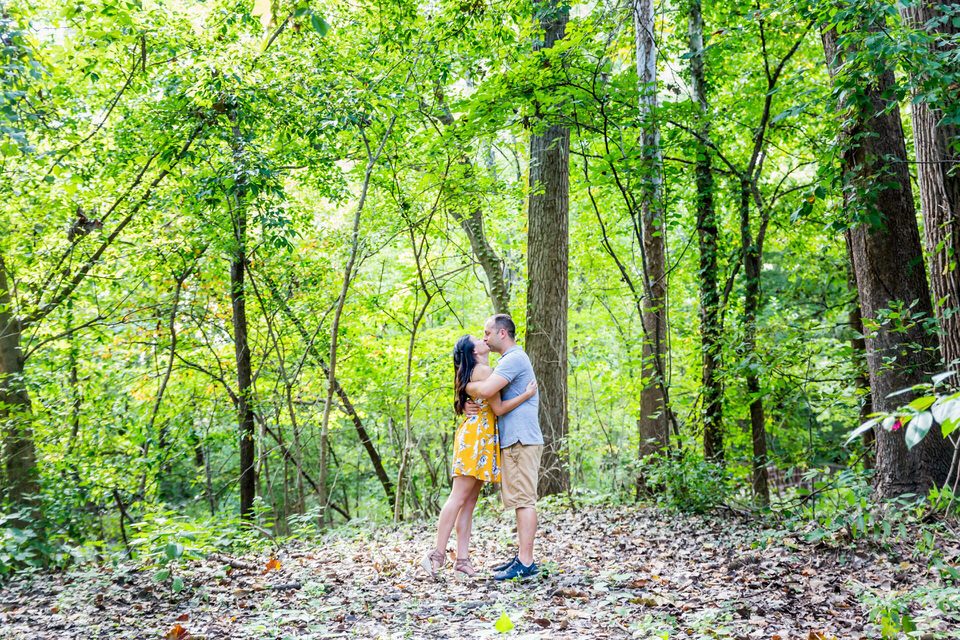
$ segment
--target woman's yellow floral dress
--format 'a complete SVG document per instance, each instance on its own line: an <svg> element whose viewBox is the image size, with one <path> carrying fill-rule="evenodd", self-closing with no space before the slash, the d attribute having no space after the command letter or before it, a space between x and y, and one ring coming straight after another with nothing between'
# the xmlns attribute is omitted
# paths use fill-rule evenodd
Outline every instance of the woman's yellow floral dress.
<svg viewBox="0 0 960 640"><path fill-rule="evenodd" d="M466 416L457 429L455 442L452 475L472 476L486 482L500 482L500 451L496 417L492 410L484 399L473 400L480 405L479 413L475 416Z"/></svg>

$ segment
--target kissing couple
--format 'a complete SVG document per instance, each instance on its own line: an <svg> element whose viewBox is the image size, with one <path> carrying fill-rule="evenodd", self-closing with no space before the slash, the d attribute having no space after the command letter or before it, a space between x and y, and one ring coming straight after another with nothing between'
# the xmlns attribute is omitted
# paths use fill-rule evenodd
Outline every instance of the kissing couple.
<svg viewBox="0 0 960 640"><path fill-rule="evenodd" d="M421 559L420 566L436 579L445 564L447 542L455 525L457 533L457 556L453 567L455 578L474 578L478 573L470 562L469 549L473 513L484 482L500 482L503 509L516 511L518 550L512 559L492 569L495 580L523 579L535 575L539 568L533 560L534 540L538 523L536 507L538 478L543 441L538 419L539 395L530 359L516 341L516 326L507 314L496 314L485 322L483 340L467 334L458 340L453 350L455 411L464 417L457 428L452 469L453 479L452 490L439 515L436 548ZM495 370L488 365L491 350L501 355Z"/></svg>

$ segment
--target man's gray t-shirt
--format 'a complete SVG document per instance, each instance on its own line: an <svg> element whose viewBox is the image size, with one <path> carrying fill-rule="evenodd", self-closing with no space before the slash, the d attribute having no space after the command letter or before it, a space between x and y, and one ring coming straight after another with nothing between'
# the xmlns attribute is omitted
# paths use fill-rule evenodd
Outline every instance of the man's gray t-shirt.
<svg viewBox="0 0 960 640"><path fill-rule="evenodd" d="M539 390L533 396L525 401L512 411L498 418L499 439L501 448L507 447L517 442L527 445L543 444L543 439L538 420ZM493 373L499 375L508 381L507 385L500 390L501 399L505 401L520 395L525 391L528 384L535 376L528 356L519 346L515 345L507 350L500 358Z"/></svg>

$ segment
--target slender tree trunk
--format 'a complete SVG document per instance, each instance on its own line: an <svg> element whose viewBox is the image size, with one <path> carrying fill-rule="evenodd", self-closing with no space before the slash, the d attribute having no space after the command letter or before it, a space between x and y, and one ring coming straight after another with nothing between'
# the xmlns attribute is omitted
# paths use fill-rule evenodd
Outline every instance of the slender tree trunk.
<svg viewBox="0 0 960 640"><path fill-rule="evenodd" d="M410 461L410 453L413 446L411 392L412 364L419 327L428 310L436 291L430 292L424 274L425 262L429 248L426 233L432 216L424 222L424 234L418 246L412 219L407 219L408 231L416 265L418 286L424 295L423 304L415 308L411 328L406 361L405 384L405 411L404 442L397 482L397 492L394 507L394 520L398 522L403 519L404 499L410 475L408 468ZM417 292L417 302L419 302L419 292Z"/></svg>
<svg viewBox="0 0 960 640"><path fill-rule="evenodd" d="M320 447L320 465L319 478L321 517L325 523L327 516L328 497L326 484L327 474L327 460L329 419L336 382L337 353L340 322L359 252L359 229L361 217L367 198L371 177L385 145L391 134L397 116L393 116L376 150L371 149L365 133L361 128L361 134L367 154L367 163L361 188L360 196L355 211L352 227L349 258L345 267L343 281L332 321L327 392L321 426Z"/></svg>
<svg viewBox="0 0 960 640"><path fill-rule="evenodd" d="M247 222L243 180L238 180L235 186L235 208L231 207L234 246L232 250L230 270L232 316L238 384L237 405L240 440L240 514L243 519L249 521L253 519L252 509L257 490L255 443L255 419L252 403L253 397L251 356L248 339L248 327L246 314L245 268L246 264ZM230 113L235 160L239 170L242 160L242 141L238 115L235 109Z"/></svg>
<svg viewBox="0 0 960 640"><path fill-rule="evenodd" d="M717 263L718 227L714 199L715 184L708 144L710 137L710 123L704 55L704 25L701 0L691 0L688 27L692 93L699 110L698 139L695 146L696 158L695 170L697 193L697 227L699 255L699 276L703 417L703 433L704 455L707 460L722 462L724 457L722 425L722 408L723 390L718 374L722 357L719 323L719 296Z"/></svg>
<svg viewBox="0 0 960 640"><path fill-rule="evenodd" d="M767 463L767 448L764 409L759 375L757 371L758 357L756 346L756 326L761 297L760 276L762 250L751 234L749 209L751 196L750 191L751 187L746 177L741 177L740 212L741 237L745 283L743 322L744 327L743 360L749 363L745 377L749 402L752 448L752 486L755 496L762 505L769 505L769 493Z"/></svg>
<svg viewBox="0 0 960 640"><path fill-rule="evenodd" d="M642 184L641 219L644 279L647 285L643 302L642 319L644 338L642 353L643 360L640 427L641 455L669 446L668 409L666 405L664 387L666 383L668 310L667 289L665 224L662 203L662 158L659 128L656 122L657 98L657 61L659 52L656 40L654 0L634 0L633 7L640 114L644 120L643 151L645 162Z"/></svg>
<svg viewBox="0 0 960 640"><path fill-rule="evenodd" d="M540 392L539 421L544 439L544 445L538 490L541 496L566 492L569 485L569 473L563 452L569 427L567 408L567 357L569 157L570 134L566 127L550 123L542 132L531 134L530 145L528 236L528 267L527 322L525 348L536 375ZM534 51L549 50L555 43L564 38L569 9L554 0L550 0L536 5L544 35L543 42L534 43Z"/></svg>
<svg viewBox="0 0 960 640"><path fill-rule="evenodd" d="M465 215L455 206L450 208L451 214L463 230L470 243L474 257L480 264L486 277L493 307L495 313L509 314L510 298L509 284L505 277L505 264L490 244L485 234L483 224L483 210L478 196L475 203L469 207L469 213ZM455 126L455 120L445 104L441 102L439 106L441 111L439 119L449 130ZM473 164L465 153L459 161L464 168L464 181L472 182L475 171Z"/></svg>
<svg viewBox="0 0 960 640"><path fill-rule="evenodd" d="M898 106L892 103L894 77L891 67L872 77L866 87L859 78L857 102L846 105L845 124L841 134L841 163L844 174L844 205L852 225L849 233L854 270L866 334L867 363L874 410L887 413L912 398L909 394L890 397L890 393L925 381L938 362L937 337L929 333L921 322L902 317L898 320L883 317L890 308L915 318L933 314L912 195L904 136ZM936 424L920 444L908 451L903 431L878 430L875 487L879 496L886 498L906 493L923 494L929 487L942 484L950 467L952 448L944 437ZM828 68L837 83L838 50L835 30L821 31ZM881 25L867 23L862 31L877 31Z"/></svg>
<svg viewBox="0 0 960 640"><path fill-rule="evenodd" d="M939 340L941 355L947 368L956 370L960 365L960 269L957 262L960 249L960 156L955 145L960 144L960 127L955 122L943 123L943 110L924 101L916 101L911 105L917 166L917 174L926 248L930 258L929 271L932 299L940 331ZM925 1L911 6L901 6L901 13L905 21L918 29L927 24L937 24L932 28L938 39L936 47L941 52L956 49L956 41L948 42L945 37L956 37L960 32L956 17L945 18L942 5ZM958 73L956 66L951 72ZM953 381L960 381L959 375Z"/></svg>
<svg viewBox="0 0 960 640"><path fill-rule="evenodd" d="M384 489L387 498L392 505L394 498L394 490L392 482L383 465L382 460L363 422L346 391L335 377L333 377L334 390L344 411L351 420L360 441L368 455L377 477ZM329 367L323 356L315 345L300 318L296 316L274 282L267 273L261 274L273 297L286 317L294 326L306 346L307 352L321 368L325 376L330 377Z"/></svg>
<svg viewBox="0 0 960 640"><path fill-rule="evenodd" d="M14 307L8 284L6 265L0 254L0 424L3 440L3 468L4 476L2 486L6 497L11 503L32 507L39 506L36 500L39 490L32 426L32 408L25 382L23 352L21 346L21 322L14 314Z"/></svg>
<svg viewBox="0 0 960 640"><path fill-rule="evenodd" d="M69 384L72 397L71 418L71 431L64 458L68 461L72 460L72 452L79 438L82 396L79 386L79 377L78 370L79 350L76 333L74 329L74 310L73 299L69 298L67 302L67 318L66 327L67 331L68 351Z"/></svg>

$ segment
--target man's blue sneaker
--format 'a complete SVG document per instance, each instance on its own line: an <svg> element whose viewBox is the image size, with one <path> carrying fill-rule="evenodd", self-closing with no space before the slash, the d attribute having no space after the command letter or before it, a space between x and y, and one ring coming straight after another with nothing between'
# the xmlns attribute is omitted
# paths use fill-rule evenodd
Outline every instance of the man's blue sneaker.
<svg viewBox="0 0 960 640"><path fill-rule="evenodd" d="M511 566L518 561L518 556L516 553L513 557L504 563L491 568L492 573L496 573L501 572L507 569Z"/></svg>
<svg viewBox="0 0 960 640"><path fill-rule="evenodd" d="M493 574L493 578L499 581L515 579L524 580L538 574L538 565L534 562L529 565L522 564L517 557L513 563L503 570Z"/></svg>

